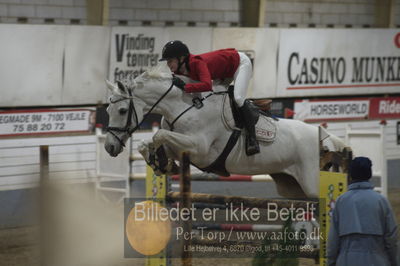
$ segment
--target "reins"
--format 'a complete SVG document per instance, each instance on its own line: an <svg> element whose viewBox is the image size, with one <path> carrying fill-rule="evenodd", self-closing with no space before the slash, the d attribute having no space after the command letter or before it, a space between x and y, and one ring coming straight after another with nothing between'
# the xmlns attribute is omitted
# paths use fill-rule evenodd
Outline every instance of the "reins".
<svg viewBox="0 0 400 266"><path fill-rule="evenodd" d="M128 114L128 118L125 127L107 127L107 132L111 133L120 143L122 146L126 146L121 139L117 135L115 132L126 132L129 136L138 129L140 129L140 127L148 116L154 109L166 96L173 88L173 82L168 89L152 106L149 110L143 117L143 118L139 123L136 110L133 102L133 98L132 93L128 89L129 97L122 96L123 98L116 101L111 101L111 103L117 103L117 102L129 99L130 100ZM196 97L192 99L192 104L182 112L170 123L166 120L165 120L169 126L171 131L175 130L174 129L174 124L186 113L193 108L200 109L204 106L203 102L208 98L213 95L220 95L228 93L226 90L221 92L212 92L205 96L201 98ZM136 126L131 129L132 122L131 117L134 113L135 117Z"/></svg>
<svg viewBox="0 0 400 266"><path fill-rule="evenodd" d="M123 98L117 101L111 102L112 103L116 103L120 101L129 99L130 100L128 113L128 117L126 125L122 128L118 127L107 127L107 132L111 133L120 143L123 146L125 146L122 140L113 131L121 132L125 132L129 135L130 135L138 129L139 129L147 117L153 110L165 97L172 89L173 88L173 84L171 82L171 85L167 91L163 94L143 117L143 118L139 123L136 110L133 103L133 98L132 94L130 90L128 90L129 96L130 97L124 97L123 95ZM130 129L131 124L132 126L132 122L131 118L133 112L135 116L136 125L134 128Z"/></svg>

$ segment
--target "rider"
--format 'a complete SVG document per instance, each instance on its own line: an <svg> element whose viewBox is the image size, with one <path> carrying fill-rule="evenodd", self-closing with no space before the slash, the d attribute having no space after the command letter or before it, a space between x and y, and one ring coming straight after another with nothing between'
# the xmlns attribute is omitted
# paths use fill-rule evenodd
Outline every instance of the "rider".
<svg viewBox="0 0 400 266"><path fill-rule="evenodd" d="M173 79L174 85L188 93L199 92L212 91L212 80L234 79L234 98L239 108L240 114L245 127L248 133L246 140L246 154L249 156L260 152L259 144L256 139L255 128L256 118L254 114L254 108L249 100L246 100L247 88L252 75L252 67L250 59L244 54L232 48L219 50L197 55L190 54L188 47L182 41L177 40L166 43L162 51L162 57L160 61L166 61L170 70L176 74L188 76L193 80L200 81L197 83L186 83L177 77Z"/></svg>

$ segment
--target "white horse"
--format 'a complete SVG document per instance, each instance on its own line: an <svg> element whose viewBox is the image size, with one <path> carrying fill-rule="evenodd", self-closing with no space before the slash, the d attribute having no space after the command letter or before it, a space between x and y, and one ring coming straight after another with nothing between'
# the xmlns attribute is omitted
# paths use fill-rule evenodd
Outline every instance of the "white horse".
<svg viewBox="0 0 400 266"><path fill-rule="evenodd" d="M111 156L116 156L122 151L124 144L143 119L146 113L152 112L163 115L162 127L153 137L153 143L144 143L140 150L148 162L148 145L154 145L155 149L163 145L169 158L178 160L182 152L190 152L191 163L200 168L205 168L214 162L224 149L232 132L224 123L222 116L224 95L215 93L203 101L204 106L200 109L194 108L188 109L192 104L193 98L199 95L186 93L172 85L172 74L158 68L147 71L137 78L130 88L125 88L122 84L117 85L106 82L112 93L107 111L109 115L109 128L106 138L105 148ZM319 197L319 145L318 128L299 121L287 119L280 119L276 123L276 139L270 143L260 142L261 153L248 157L245 152L245 137L243 133L225 160L225 168L229 173L247 175L270 174L276 183L278 192L281 196L292 198L299 197ZM330 140L335 147L340 150L346 146L336 137L330 135ZM173 131L169 130L174 119ZM183 110L189 110L181 116ZM211 94L203 93L203 96Z"/></svg>

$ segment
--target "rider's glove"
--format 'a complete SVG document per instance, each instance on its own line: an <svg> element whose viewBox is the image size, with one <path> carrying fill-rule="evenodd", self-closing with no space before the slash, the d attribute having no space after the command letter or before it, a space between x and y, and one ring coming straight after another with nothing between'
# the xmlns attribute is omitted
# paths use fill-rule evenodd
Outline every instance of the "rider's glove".
<svg viewBox="0 0 400 266"><path fill-rule="evenodd" d="M172 81L173 85L174 85L184 91L185 83L185 82L178 77L174 76L173 79L173 83Z"/></svg>

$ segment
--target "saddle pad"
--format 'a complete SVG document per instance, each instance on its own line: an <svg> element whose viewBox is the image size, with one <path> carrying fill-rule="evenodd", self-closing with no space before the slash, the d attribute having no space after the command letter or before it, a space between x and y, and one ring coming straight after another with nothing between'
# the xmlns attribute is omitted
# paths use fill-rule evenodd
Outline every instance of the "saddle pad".
<svg viewBox="0 0 400 266"><path fill-rule="evenodd" d="M256 137L258 141L267 142L273 142L276 136L277 127L276 126L276 121L273 119L260 114L259 119L255 127L256 131ZM231 130L235 129L235 124L232 112L230 107L229 96L225 95L223 98L223 105L222 120L226 128Z"/></svg>
<svg viewBox="0 0 400 266"><path fill-rule="evenodd" d="M263 116L265 115L260 115L259 119L255 127L256 133L256 139L260 141L269 142L273 142L276 136L276 121L269 117Z"/></svg>

